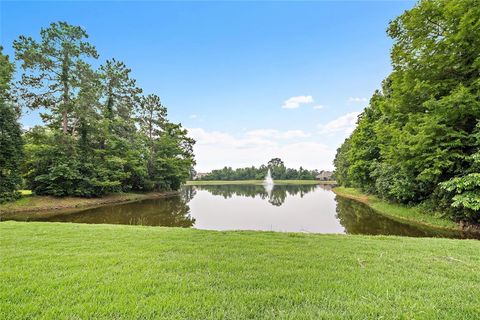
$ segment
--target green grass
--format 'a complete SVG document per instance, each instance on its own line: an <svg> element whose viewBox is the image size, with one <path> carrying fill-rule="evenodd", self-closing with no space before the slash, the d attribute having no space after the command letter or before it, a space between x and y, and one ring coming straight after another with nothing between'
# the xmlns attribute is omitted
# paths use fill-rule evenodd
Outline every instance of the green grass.
<svg viewBox="0 0 480 320"><path fill-rule="evenodd" d="M30 190L19 190L19 192L20 192L22 196L28 196L32 195L32 191Z"/></svg>
<svg viewBox="0 0 480 320"><path fill-rule="evenodd" d="M0 226L0 319L371 319L478 319L479 276L480 272L480 242L472 240L431 239L411 238L298 234L259 232L219 232L188 229L102 225L2 222Z"/></svg>
<svg viewBox="0 0 480 320"><path fill-rule="evenodd" d="M362 202L368 205L379 213L401 221L434 227L454 230L458 230L459 226L455 222L441 216L441 214L426 213L416 207L409 207L402 205L383 201L372 195L363 194L359 189L341 187L337 187L332 190L338 195L357 200Z"/></svg>
<svg viewBox="0 0 480 320"><path fill-rule="evenodd" d="M215 180L211 181L197 180L192 181L187 181L186 185L221 185L244 184L255 184L259 185L265 182L262 180L239 180L225 181ZM316 184L335 184L335 181L329 181L307 180L275 180L274 183L281 185L295 185Z"/></svg>

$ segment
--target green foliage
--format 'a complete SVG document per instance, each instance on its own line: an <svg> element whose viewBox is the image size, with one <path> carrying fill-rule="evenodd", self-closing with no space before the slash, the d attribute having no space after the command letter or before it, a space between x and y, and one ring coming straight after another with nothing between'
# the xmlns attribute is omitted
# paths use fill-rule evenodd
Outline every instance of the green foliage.
<svg viewBox="0 0 480 320"><path fill-rule="evenodd" d="M468 158L472 161L471 167L468 170L466 175L454 178L450 180L441 183L441 187L446 191L454 193L452 206L456 208L462 208L465 215L472 219L478 218L478 213L480 210L480 151ZM480 222L479 217L476 222Z"/></svg>
<svg viewBox="0 0 480 320"><path fill-rule="evenodd" d="M355 187L393 201L408 204L423 203L433 208L440 206L455 219L463 219L477 222L480 218L480 200L478 188L474 183L478 169L473 168L471 157L480 150L477 124L480 120L480 80L478 72L480 68L480 7L477 0L424 0L391 22L387 33L393 38L392 61L394 70L383 83L382 90L374 94L369 105L359 117L357 128L338 150L335 161L337 181L343 185Z"/></svg>
<svg viewBox="0 0 480 320"><path fill-rule="evenodd" d="M21 62L22 71L18 98L25 107L47 109L48 113L42 115L47 127L34 127L26 133L24 176L28 188L41 195L95 197L115 192L162 190L176 190L187 179L194 164L193 148L194 140L188 138L186 130L179 125L170 124L166 118L166 108L160 104L159 96L140 97L142 90L136 86L136 81L130 77L131 70L123 63L114 59L108 61L97 70L93 69L86 58L99 58L95 47L86 41L88 34L81 28L60 21L41 31L41 40L37 41L29 37L21 36L14 44L17 60Z"/></svg>
<svg viewBox="0 0 480 320"><path fill-rule="evenodd" d="M301 167L297 170L292 168L286 168L283 162L280 158L273 158L268 163L257 168L253 166L251 167L233 169L230 167L225 167L221 169L214 170L201 178L201 180L207 180L211 181L216 180L225 180L229 181L240 180L263 180L266 176L269 168L271 171L272 178L278 180L314 180L319 173L317 170L308 170Z"/></svg>
<svg viewBox="0 0 480 320"><path fill-rule="evenodd" d="M21 135L22 133L18 120L19 114L9 98L9 94L11 78L13 71L13 66L9 61L8 56L2 55L2 47L0 47L0 203L18 198L20 194L17 190L21 183L20 168L23 157L22 147L23 143Z"/></svg>

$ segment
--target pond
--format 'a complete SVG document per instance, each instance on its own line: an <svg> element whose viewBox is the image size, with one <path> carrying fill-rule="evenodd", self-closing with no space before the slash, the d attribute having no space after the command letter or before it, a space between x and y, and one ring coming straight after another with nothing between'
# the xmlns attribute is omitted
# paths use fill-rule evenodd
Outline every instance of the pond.
<svg viewBox="0 0 480 320"><path fill-rule="evenodd" d="M164 198L160 198L61 213L56 212L46 213L34 218L26 214L4 215L1 220L19 220L105 224L145 225L150 226L187 227L212 230L261 230L265 231L352 234L383 235L396 235L418 237L442 237L465 238L474 236L461 232L453 232L415 226L396 221L379 214L360 202L336 196L328 185L275 185L271 191L260 185L202 185L202 186L185 186L178 195Z"/></svg>

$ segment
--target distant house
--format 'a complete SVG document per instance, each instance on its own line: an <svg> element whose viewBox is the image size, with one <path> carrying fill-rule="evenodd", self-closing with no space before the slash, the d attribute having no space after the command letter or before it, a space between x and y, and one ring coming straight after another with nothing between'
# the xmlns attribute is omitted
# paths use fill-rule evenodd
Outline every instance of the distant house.
<svg viewBox="0 0 480 320"><path fill-rule="evenodd" d="M333 172L331 171L327 171L323 170L316 176L316 180L327 181L332 180Z"/></svg>
<svg viewBox="0 0 480 320"><path fill-rule="evenodd" d="M194 180L198 180L202 178L207 175L209 174L207 173L197 173L194 178Z"/></svg>

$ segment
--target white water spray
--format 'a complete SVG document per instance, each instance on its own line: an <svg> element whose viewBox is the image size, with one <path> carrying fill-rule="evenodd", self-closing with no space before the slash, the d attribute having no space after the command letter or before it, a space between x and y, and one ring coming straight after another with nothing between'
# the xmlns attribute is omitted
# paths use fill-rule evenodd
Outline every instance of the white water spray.
<svg viewBox="0 0 480 320"><path fill-rule="evenodd" d="M265 189L269 195L270 195L273 189L274 183L274 182L271 176L271 171L269 167L267 174L267 175L264 180L264 185Z"/></svg>

